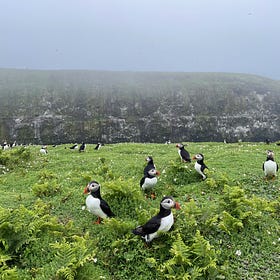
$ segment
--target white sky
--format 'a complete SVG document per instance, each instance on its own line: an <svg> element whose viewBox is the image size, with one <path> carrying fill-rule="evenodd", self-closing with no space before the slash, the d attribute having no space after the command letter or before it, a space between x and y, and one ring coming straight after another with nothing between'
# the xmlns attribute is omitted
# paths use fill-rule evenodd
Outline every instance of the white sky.
<svg viewBox="0 0 280 280"><path fill-rule="evenodd" d="M82 69L128 71L205 72L232 72L256 74L280 80L280 0L0 0L0 68L57 69Z"/></svg>

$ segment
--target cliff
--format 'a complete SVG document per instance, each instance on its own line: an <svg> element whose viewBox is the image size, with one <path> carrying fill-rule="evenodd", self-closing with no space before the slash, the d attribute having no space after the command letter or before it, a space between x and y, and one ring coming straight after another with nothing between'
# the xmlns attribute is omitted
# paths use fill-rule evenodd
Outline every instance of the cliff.
<svg viewBox="0 0 280 280"><path fill-rule="evenodd" d="M130 72L74 71L61 71L14 70L0 69L0 137L1 141L6 140L11 142L15 140L19 143L41 143L45 144L79 142L95 143L100 141L105 143L126 142L158 142L162 143L169 139L173 142L182 141L235 141L239 139L246 141L263 141L268 138L272 141L280 140L280 82L259 76L241 74L219 73L184 73Z"/></svg>

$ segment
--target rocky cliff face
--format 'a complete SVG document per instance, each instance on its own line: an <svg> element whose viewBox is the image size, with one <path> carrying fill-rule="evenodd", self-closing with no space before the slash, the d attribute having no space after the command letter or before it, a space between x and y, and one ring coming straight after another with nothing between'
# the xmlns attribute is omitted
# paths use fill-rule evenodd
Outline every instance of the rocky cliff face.
<svg viewBox="0 0 280 280"><path fill-rule="evenodd" d="M280 140L280 89L279 82L255 76L231 74L220 74L148 73L138 73L75 71L38 71L0 70L0 96L1 100L0 139L28 143L42 143L46 144L59 143L82 142L93 143L101 141L106 143L123 142L164 142L169 139L174 142L185 141L236 141L240 139L247 141L263 141L268 138L273 141Z"/></svg>

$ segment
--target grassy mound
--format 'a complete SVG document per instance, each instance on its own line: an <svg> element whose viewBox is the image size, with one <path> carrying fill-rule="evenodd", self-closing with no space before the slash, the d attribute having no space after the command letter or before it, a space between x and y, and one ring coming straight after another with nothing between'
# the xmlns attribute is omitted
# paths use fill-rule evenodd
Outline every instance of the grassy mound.
<svg viewBox="0 0 280 280"><path fill-rule="evenodd" d="M9 151L1 151L0 160L3 171L0 176L0 263L1 279L167 279L280 279L279 256L279 225L280 205L279 192L280 188L279 179L268 181L263 178L262 164L266 156L267 145L254 143L225 144L217 143L189 143L188 148L190 154L203 153L208 167L207 178L204 182L194 169L194 163L181 163L175 145L151 144L132 144L125 143L104 146L98 151L94 150L95 145L87 145L86 151L82 153L70 150L68 144L50 148L48 155L41 155L38 146L23 148L17 147ZM181 211L174 211L175 225L169 233L163 233L148 246L139 237L132 234L131 230L144 222L157 213L160 200L165 195L172 195L181 205ZM102 196L110 205L116 217L104 221L99 225L95 224L96 217L84 210L85 200L83 189L91 179L100 182ZM161 172L155 189L156 199L146 199L139 186L148 154L153 156L157 169ZM279 146L270 144L269 148L275 150L276 159L280 153Z"/></svg>

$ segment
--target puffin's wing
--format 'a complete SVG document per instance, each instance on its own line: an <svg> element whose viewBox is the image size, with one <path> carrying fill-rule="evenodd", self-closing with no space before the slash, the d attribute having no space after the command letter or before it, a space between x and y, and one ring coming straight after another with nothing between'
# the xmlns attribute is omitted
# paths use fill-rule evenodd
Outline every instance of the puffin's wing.
<svg viewBox="0 0 280 280"><path fill-rule="evenodd" d="M205 169L209 169L208 168L204 163L201 167L201 169L202 173Z"/></svg>
<svg viewBox="0 0 280 280"><path fill-rule="evenodd" d="M100 201L100 206L103 212L109 217L115 216L115 214L111 211L110 207L106 201L102 199Z"/></svg>
<svg viewBox="0 0 280 280"><path fill-rule="evenodd" d="M147 222L147 223L142 226L142 229L145 234L146 236L146 234L150 234L155 232L159 229L160 225L160 223L161 219L156 216L152 218Z"/></svg>
<svg viewBox="0 0 280 280"><path fill-rule="evenodd" d="M140 186L141 188L144 183L145 179L145 177L142 177L140 181Z"/></svg>
<svg viewBox="0 0 280 280"><path fill-rule="evenodd" d="M278 171L279 167L277 163L276 164L276 171Z"/></svg>
<svg viewBox="0 0 280 280"><path fill-rule="evenodd" d="M144 176L148 176L148 172L152 169L155 169L153 164L149 164L145 166L144 170L143 174L144 172Z"/></svg>
<svg viewBox="0 0 280 280"><path fill-rule="evenodd" d="M184 160L186 161L190 161L191 159L190 158L190 154L184 149L181 150L181 155Z"/></svg>
<svg viewBox="0 0 280 280"><path fill-rule="evenodd" d="M262 167L264 172L265 169L264 164L264 162Z"/></svg>

